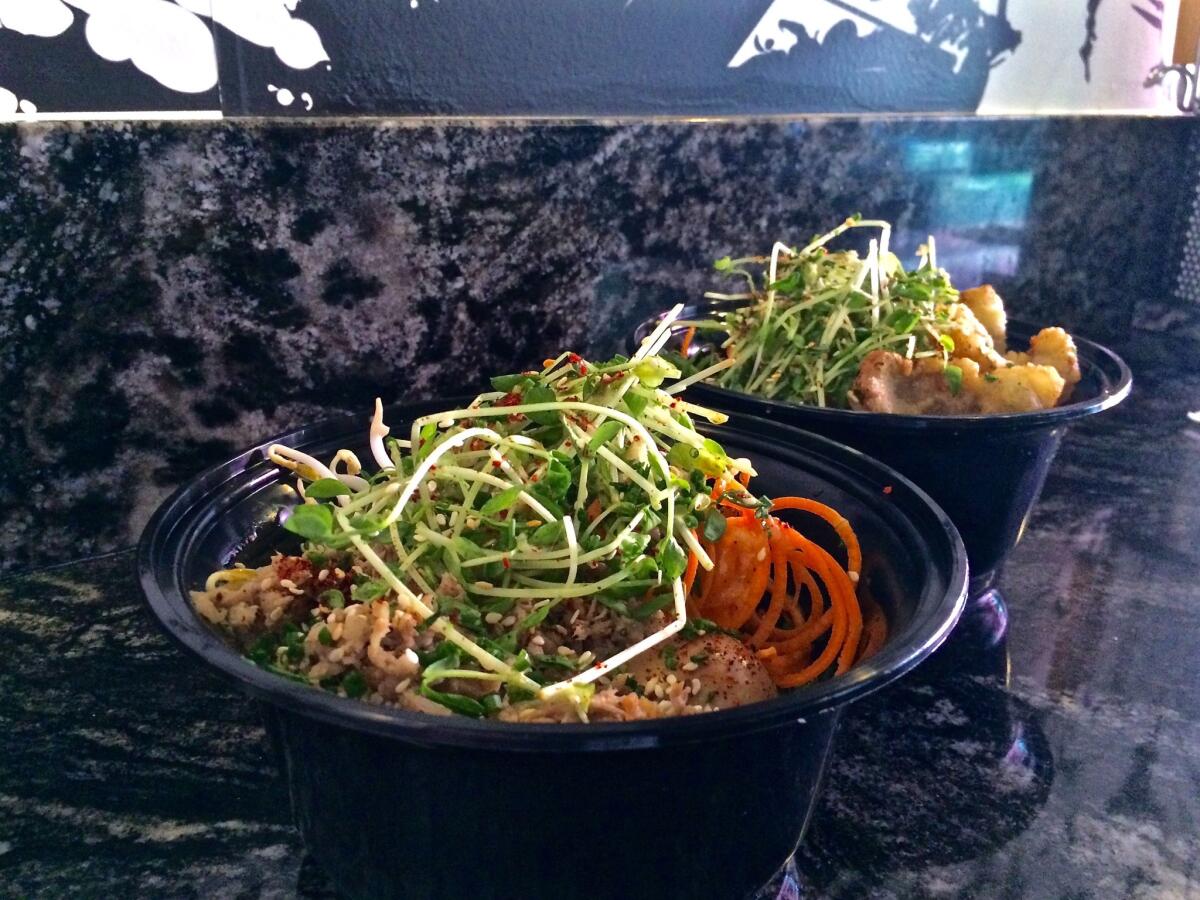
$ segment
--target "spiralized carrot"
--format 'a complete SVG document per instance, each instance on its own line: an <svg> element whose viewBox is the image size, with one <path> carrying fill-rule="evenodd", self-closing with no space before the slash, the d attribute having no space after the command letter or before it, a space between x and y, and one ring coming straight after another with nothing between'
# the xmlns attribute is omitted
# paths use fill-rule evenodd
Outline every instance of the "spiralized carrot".
<svg viewBox="0 0 1200 900"><path fill-rule="evenodd" d="M826 505L807 498L791 497L777 498L772 505L772 511L788 509L800 510L814 514L828 522L833 528L846 547L848 556L847 569L851 576L851 581L856 581L861 570L862 560L861 549L856 536L848 521L835 510Z"/></svg>
<svg viewBox="0 0 1200 900"><path fill-rule="evenodd" d="M759 647L769 636L783 611L788 596L787 585L788 566L786 549L782 547L776 542L769 542L772 568L771 599L766 612L748 640L750 647Z"/></svg>
<svg viewBox="0 0 1200 900"><path fill-rule="evenodd" d="M829 674L841 674L882 647L887 635L887 620L881 607L873 600L861 602L856 593L862 565L861 546L849 522L829 506L807 498L785 497L774 500L771 511L795 510L819 517L832 527L845 548L845 564L791 525L772 515L761 520L755 511L725 497L727 484L714 486L712 497L726 512L726 531L718 541L702 544L715 563L713 571L701 574L697 587L693 555L685 576L690 611L725 628L738 629L781 689L801 686Z"/></svg>
<svg viewBox="0 0 1200 900"><path fill-rule="evenodd" d="M738 518L728 520L725 533L718 543L721 563L714 567L711 587L703 604L697 605L700 615L727 629L741 628L754 612L767 585L770 575L770 558L769 539L755 519Z"/></svg>

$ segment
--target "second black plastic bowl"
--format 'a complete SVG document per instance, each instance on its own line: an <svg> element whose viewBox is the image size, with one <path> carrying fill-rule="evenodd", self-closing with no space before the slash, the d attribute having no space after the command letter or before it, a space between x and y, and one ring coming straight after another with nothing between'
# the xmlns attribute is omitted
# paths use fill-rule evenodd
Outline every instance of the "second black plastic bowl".
<svg viewBox="0 0 1200 900"><path fill-rule="evenodd" d="M645 722L584 725L524 725L404 712L342 698L273 675L246 661L197 616L187 596L212 572L239 558L255 565L289 537L277 523L296 498L278 469L263 457L269 442L205 473L165 502L147 526L138 550L140 578L153 615L180 645L262 701L306 847L345 897L455 898L678 897L726 899L744 897L765 883L798 844L815 801L841 706L901 676L931 653L951 631L966 597L966 560L960 539L947 518L923 493L892 471L857 452L809 434L745 418L713 432L733 455L752 457L760 474L755 485L767 495L798 493L832 504L852 522L865 549L861 585L887 610L892 632L881 651L843 676L801 688L772 701L709 714ZM343 417L277 439L325 459L341 447L365 449L366 422ZM444 402L390 409L387 421L400 432L417 416L461 404ZM838 546L835 534L806 521L804 528L832 551Z"/></svg>
<svg viewBox="0 0 1200 900"><path fill-rule="evenodd" d="M1113 351L1074 335L1082 377L1069 404L1047 410L1012 414L955 416L897 415L823 408L773 400L704 383L688 388L688 400L727 412L745 414L811 431L848 445L897 469L928 493L958 526L970 561L971 597L989 589L1006 557L1016 545L1043 486L1063 436L1073 421L1114 407L1130 393L1132 378L1129 368ZM1024 346L1039 329L1010 319L1007 326L1011 344ZM684 318L704 318L710 311L730 308L737 304L717 303L685 308ZM658 325L662 315L642 324L635 335L638 341ZM677 346L683 329L677 329L675 340Z"/></svg>

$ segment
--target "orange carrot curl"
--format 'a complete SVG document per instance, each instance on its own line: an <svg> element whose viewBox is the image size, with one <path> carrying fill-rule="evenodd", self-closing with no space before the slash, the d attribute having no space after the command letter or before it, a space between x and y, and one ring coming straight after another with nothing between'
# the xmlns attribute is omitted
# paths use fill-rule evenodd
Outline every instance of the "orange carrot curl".
<svg viewBox="0 0 1200 900"><path fill-rule="evenodd" d="M728 630L738 631L763 662L778 687L798 687L830 674L843 674L855 664L876 652L886 639L888 621L876 602L861 603L857 592L862 563L861 547L849 522L832 508L808 498L785 497L774 500L771 511L796 510L826 521L845 546L844 563L788 523L773 515L758 519L751 510L729 500L719 501L727 516L725 532L717 542L702 545L714 562L714 569L697 577L696 556L690 558L685 578L689 611Z"/></svg>

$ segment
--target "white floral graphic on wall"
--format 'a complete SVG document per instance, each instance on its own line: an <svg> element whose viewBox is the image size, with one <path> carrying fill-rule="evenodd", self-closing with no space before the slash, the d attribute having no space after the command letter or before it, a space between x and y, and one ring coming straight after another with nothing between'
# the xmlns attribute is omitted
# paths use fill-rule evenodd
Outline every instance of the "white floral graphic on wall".
<svg viewBox="0 0 1200 900"><path fill-rule="evenodd" d="M131 62L136 69L169 90L192 95L212 90L218 83L217 54L210 20L244 41L272 49L282 64L301 71L330 60L317 29L296 15L299 0L97 0L0 0L0 27L33 37L52 39L64 34L82 15L87 46L99 57L112 63ZM29 101L16 101L13 92L0 88L0 116L37 110Z"/></svg>
<svg viewBox="0 0 1200 900"><path fill-rule="evenodd" d="M295 114L354 115L587 115L890 112L1012 113L1167 109L1164 90L1142 84L1169 46L1180 0L789 0L693 0L689 5L657 0L503 0L508 16L503 23L479 16L466 4L411 0L0 0L0 118L110 111L210 116Z"/></svg>

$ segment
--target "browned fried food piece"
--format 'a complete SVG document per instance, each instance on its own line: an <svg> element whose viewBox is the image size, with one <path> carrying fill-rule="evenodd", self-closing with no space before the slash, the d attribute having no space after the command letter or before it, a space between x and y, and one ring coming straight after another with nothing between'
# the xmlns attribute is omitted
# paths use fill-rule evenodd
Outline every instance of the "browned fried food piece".
<svg viewBox="0 0 1200 900"><path fill-rule="evenodd" d="M973 393L961 390L954 395L943 371L941 359L913 361L893 352L875 349L864 358L850 393L850 408L872 412L913 415L944 415L967 414L979 411L978 402Z"/></svg>

